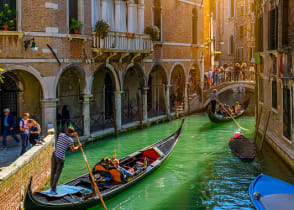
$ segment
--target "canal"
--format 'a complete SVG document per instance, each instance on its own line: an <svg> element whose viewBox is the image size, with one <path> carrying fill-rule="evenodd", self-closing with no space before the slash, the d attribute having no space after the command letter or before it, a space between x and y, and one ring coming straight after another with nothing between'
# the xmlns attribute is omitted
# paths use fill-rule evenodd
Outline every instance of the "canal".
<svg viewBox="0 0 294 210"><path fill-rule="evenodd" d="M106 204L109 209L141 209L254 209L250 201L248 194L248 188L252 180L261 173L264 173L293 183L294 177L292 173L287 167L273 152L266 144L263 151L266 155L261 154L252 162L243 162L232 154L227 144L229 139L238 129L233 122L222 124L215 124L210 122L206 114L198 114L186 118L182 134L180 140L172 154L160 168L144 180L136 185L110 200L106 201ZM116 150L118 158L128 155L169 135L175 131L180 125L180 120L176 120L148 128L123 134L116 138L112 137L90 144L85 147L85 151L91 166L92 166L104 156L112 157L113 151ZM81 153L77 152L68 152L67 155L64 169L59 183L63 183L87 172ZM254 137L254 117L243 117L238 120L243 127L251 130L247 132L242 133L251 139ZM102 209L101 205L92 209Z"/></svg>

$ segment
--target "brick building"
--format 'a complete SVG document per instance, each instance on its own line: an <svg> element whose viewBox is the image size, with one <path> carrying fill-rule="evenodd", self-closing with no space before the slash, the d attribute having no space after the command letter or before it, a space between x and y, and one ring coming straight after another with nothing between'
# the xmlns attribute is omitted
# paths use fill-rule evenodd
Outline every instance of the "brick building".
<svg viewBox="0 0 294 210"><path fill-rule="evenodd" d="M89 136L97 131L113 126L113 119L115 116L117 128L121 129L122 125L138 120L138 107L137 96L142 105L142 115L145 122L152 117L160 116L166 112L171 113L175 110L175 100L177 99L184 111L188 111L188 94L200 89L204 70L204 34L203 30L204 18L204 7L200 0L170 0L166 1L158 0L147 1L141 0L25 0L4 0L8 5L16 24L10 24L8 31L4 31L4 26L0 26L0 66L6 70L3 74L5 83L0 85L0 110L8 106L15 116L20 116L25 112L29 112L37 121L42 122L43 131L47 130L48 125L56 125L56 116L64 116L60 124L73 124L81 135ZM104 39L100 39L93 32L96 22L102 19L108 22L111 30ZM152 41L149 35L144 34L144 27L154 25L160 27L160 38L156 41ZM71 26L73 18L82 22L82 27L78 35L72 33ZM0 10L4 11L4 6L0 5Z"/></svg>
<svg viewBox="0 0 294 210"><path fill-rule="evenodd" d="M293 143L294 137L293 116L293 89L294 85L293 80L293 71L294 53L293 49L294 37L294 2L291 0L284 0L280 1L256 1L256 6L255 10L256 16L256 47L255 62L257 63L258 99L258 114L257 119L261 118L259 127L257 128L261 136L265 135L265 139L284 160L293 168L294 150Z"/></svg>
<svg viewBox="0 0 294 210"><path fill-rule="evenodd" d="M254 28L255 23L254 12L254 0L211 0L212 4L211 11L212 18L213 32L212 38L214 43L214 51L218 52L215 56L215 65L222 65L237 62L242 62L251 63L253 60L253 54L255 45Z"/></svg>

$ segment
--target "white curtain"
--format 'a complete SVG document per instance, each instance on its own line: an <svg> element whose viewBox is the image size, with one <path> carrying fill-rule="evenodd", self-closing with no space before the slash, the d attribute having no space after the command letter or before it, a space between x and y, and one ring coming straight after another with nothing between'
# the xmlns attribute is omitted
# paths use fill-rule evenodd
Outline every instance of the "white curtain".
<svg viewBox="0 0 294 210"><path fill-rule="evenodd" d="M138 30L138 4L135 5L134 18L133 16L134 20L133 22L134 26L134 33L139 33Z"/></svg>
<svg viewBox="0 0 294 210"><path fill-rule="evenodd" d="M93 0L92 18L92 29L95 29L96 22L101 19L101 13L100 15L101 11L100 13L101 8L101 4L100 0Z"/></svg>
<svg viewBox="0 0 294 210"><path fill-rule="evenodd" d="M121 32L127 32L127 5L126 1L121 1L121 9L120 26Z"/></svg>
<svg viewBox="0 0 294 210"><path fill-rule="evenodd" d="M107 0L106 16L106 20L104 21L106 21L110 24L110 28L111 30L115 30L115 26L114 11L114 0Z"/></svg>

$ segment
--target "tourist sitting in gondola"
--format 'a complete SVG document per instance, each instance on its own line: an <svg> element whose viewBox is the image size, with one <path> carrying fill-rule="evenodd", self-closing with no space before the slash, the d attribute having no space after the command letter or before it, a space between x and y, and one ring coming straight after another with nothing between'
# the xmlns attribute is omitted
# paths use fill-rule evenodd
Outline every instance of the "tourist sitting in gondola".
<svg viewBox="0 0 294 210"><path fill-rule="evenodd" d="M226 113L225 108L224 110L224 105L222 104L220 104L218 110L217 109L217 114L220 115L224 116Z"/></svg>
<svg viewBox="0 0 294 210"><path fill-rule="evenodd" d="M119 165L119 161L120 160L117 159L113 160L114 165L123 175L124 180L126 180L134 175L134 169L132 168L128 170L127 170Z"/></svg>
<svg viewBox="0 0 294 210"><path fill-rule="evenodd" d="M242 110L242 108L238 101L236 101L235 105L234 109L235 107L235 112L236 114L241 112Z"/></svg>

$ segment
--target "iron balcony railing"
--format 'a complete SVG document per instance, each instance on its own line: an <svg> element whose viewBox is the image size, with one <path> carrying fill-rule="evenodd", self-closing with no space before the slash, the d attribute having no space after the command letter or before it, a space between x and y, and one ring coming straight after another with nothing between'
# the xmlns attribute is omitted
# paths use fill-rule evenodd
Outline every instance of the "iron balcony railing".
<svg viewBox="0 0 294 210"><path fill-rule="evenodd" d="M149 35L143 34L139 34L123 32L118 32L110 31L104 39L102 39L94 33L93 35L94 37L93 43L94 45L94 50L100 51L111 52L128 52L149 53L153 51L153 43Z"/></svg>

